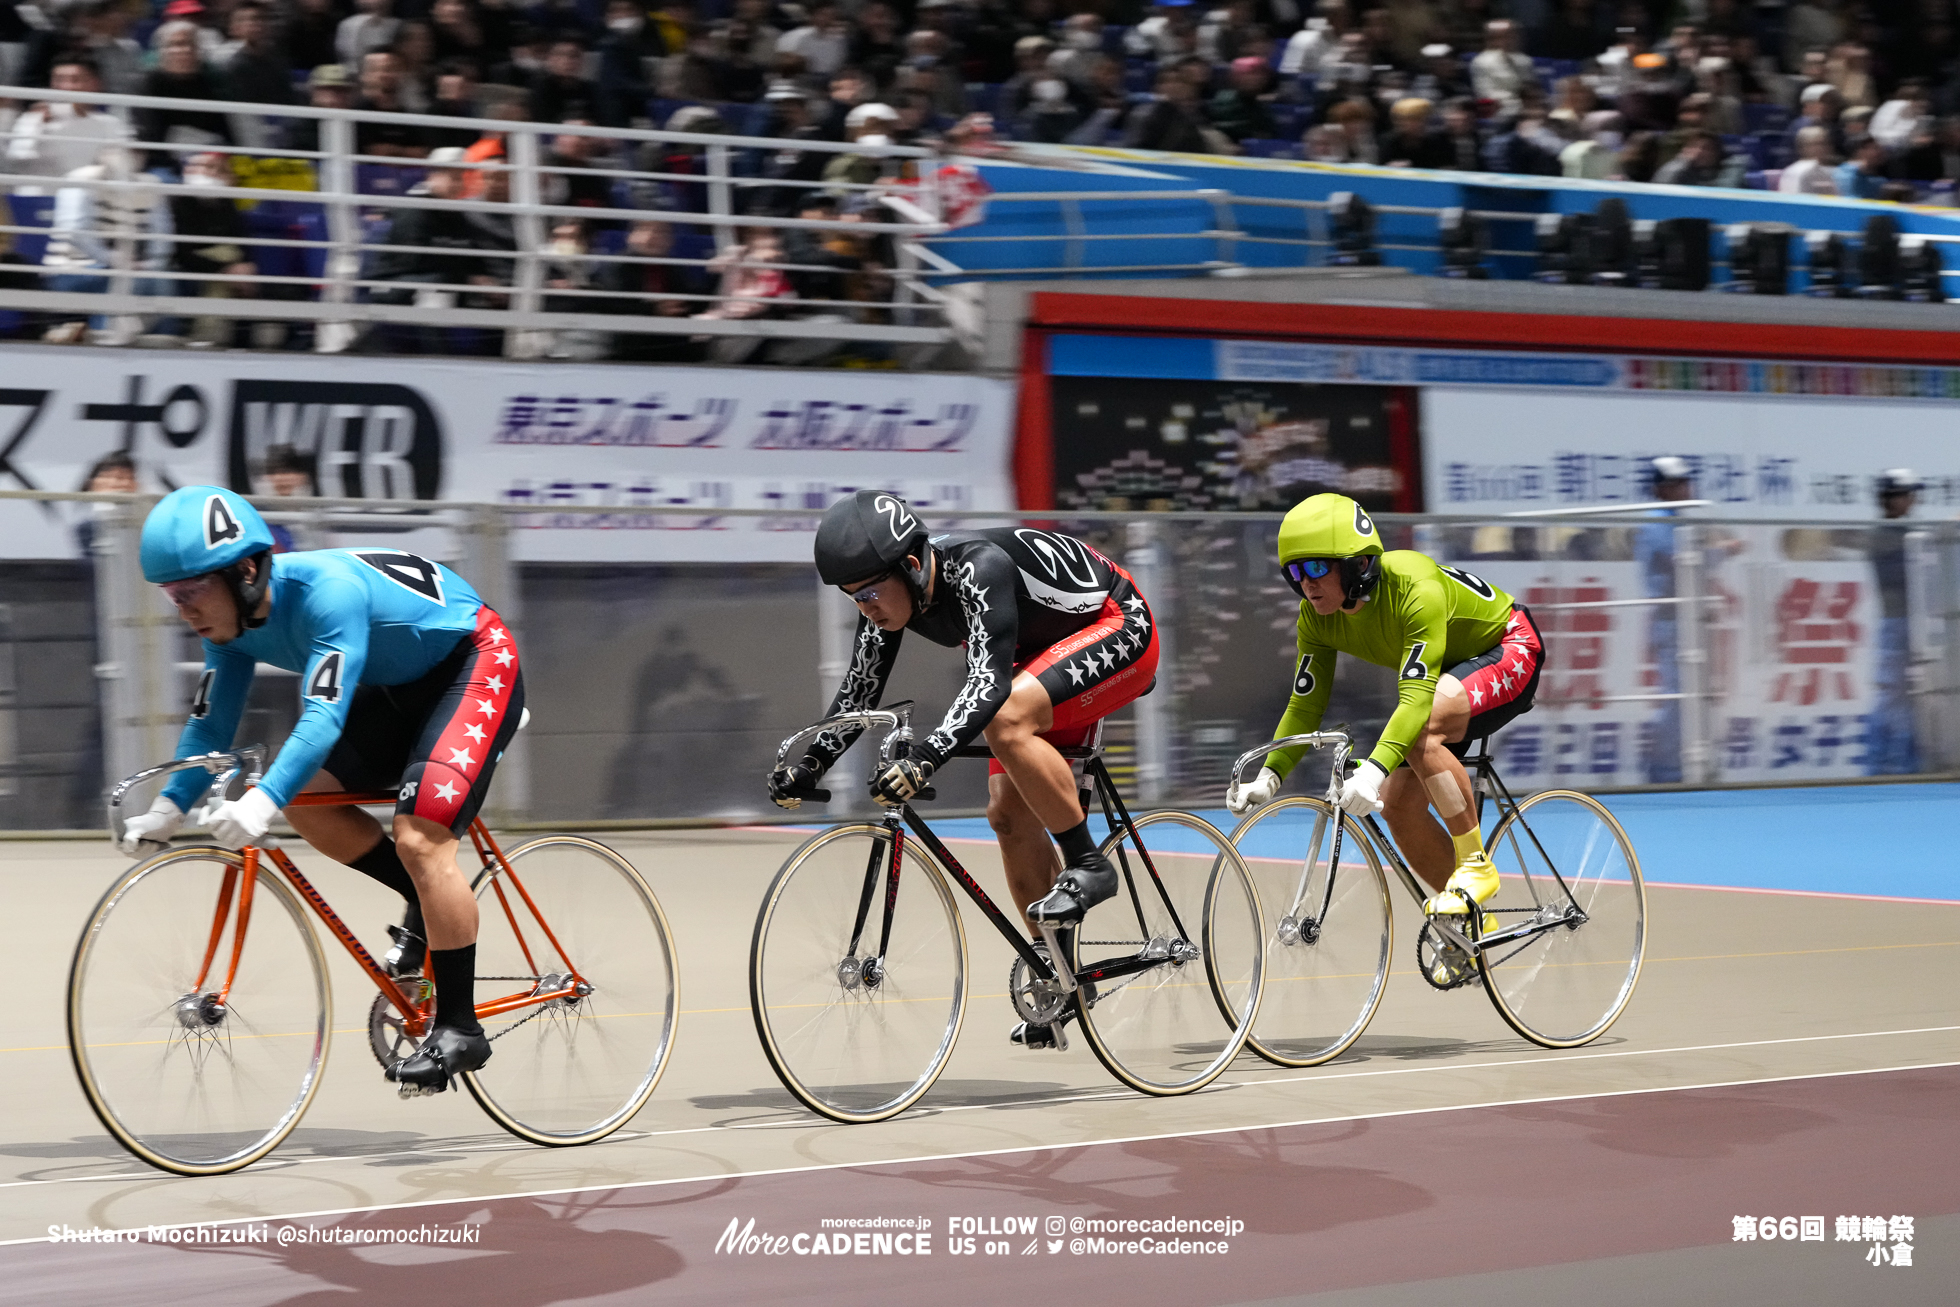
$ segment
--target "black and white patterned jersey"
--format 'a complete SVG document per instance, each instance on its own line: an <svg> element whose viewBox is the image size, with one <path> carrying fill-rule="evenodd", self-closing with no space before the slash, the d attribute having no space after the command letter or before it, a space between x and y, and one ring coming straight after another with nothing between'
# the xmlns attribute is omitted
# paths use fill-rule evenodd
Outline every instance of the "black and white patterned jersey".
<svg viewBox="0 0 1960 1307"><path fill-rule="evenodd" d="M1027 527L1006 527L950 533L932 538L937 567L930 605L916 611L906 628L941 646L965 648L966 682L938 727L913 744L912 755L938 766L959 749L971 745L1009 698L1015 668L1100 619L1107 603L1135 596L1129 574L1092 548L1073 537ZM829 710L833 714L878 706L904 633L881 631L860 613L849 668ZM823 733L810 751L828 766L854 742L858 731Z"/></svg>

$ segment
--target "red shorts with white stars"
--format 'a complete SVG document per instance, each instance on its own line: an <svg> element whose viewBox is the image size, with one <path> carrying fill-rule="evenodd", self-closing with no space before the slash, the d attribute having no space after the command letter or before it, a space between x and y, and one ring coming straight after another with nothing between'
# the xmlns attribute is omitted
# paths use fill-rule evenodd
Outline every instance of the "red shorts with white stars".
<svg viewBox="0 0 1960 1307"><path fill-rule="evenodd" d="M349 790L398 789L397 812L429 819L461 836L482 806L494 770L523 716L524 688L516 646L504 621L487 605L479 610L474 631L462 638L452 653L421 679L400 686L358 686L344 730L322 768Z"/></svg>
<svg viewBox="0 0 1960 1307"><path fill-rule="evenodd" d="M1446 670L1462 684L1471 704L1471 716L1463 740L1444 746L1460 758L1471 742L1489 735L1531 709L1545 657L1542 639L1528 610L1515 604L1499 644Z"/></svg>

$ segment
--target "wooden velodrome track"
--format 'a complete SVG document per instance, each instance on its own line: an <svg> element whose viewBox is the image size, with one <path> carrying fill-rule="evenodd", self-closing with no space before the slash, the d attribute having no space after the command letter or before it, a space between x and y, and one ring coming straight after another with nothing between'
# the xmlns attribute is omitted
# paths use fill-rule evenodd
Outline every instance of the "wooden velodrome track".
<svg viewBox="0 0 1960 1307"><path fill-rule="evenodd" d="M1355 1052L1324 1068L1288 1072L1246 1056L1204 1094L1149 1100L1117 1087L1079 1040L1068 1053L1022 1051L1007 1044L1006 950L970 913L972 1007L951 1066L920 1109L880 1126L821 1123L791 1104L757 1050L744 972L754 905L798 833L749 829L611 838L649 877L673 922L682 966L682 1023L674 1061L652 1102L621 1134L587 1149L538 1150L501 1133L463 1093L404 1103L381 1078L364 1045L362 978L336 956L336 1039L323 1088L297 1132L268 1161L235 1176L185 1180L150 1170L120 1151L86 1109L68 1061L60 1013L78 924L122 863L104 844L12 844L0 862L12 994L0 1033L7 1106L0 1127L0 1302L257 1304L398 1303L718 1302L774 1296L808 1302L996 1302L1007 1296L1107 1301L1398 1303L1952 1303L1960 1298L1960 904L1661 886L1650 889L1648 962L1631 1008L1608 1036L1586 1049L1547 1053L1511 1035L1478 990L1436 994L1410 971L1414 923L1399 895L1396 966L1383 1007ZM931 1253L742 1254L716 1248L731 1223L782 1236L867 1217L927 1221ZM1226 1241L1224 1252L1077 1251L1076 1221L1241 1221L1229 1234L1126 1233L1121 1239ZM289 1243L55 1243L49 1227L128 1230L202 1222L288 1235ZM379 889L303 854L337 908L372 943L393 910ZM1912 1265L1872 1265L1870 1243L1835 1238L1838 1216L1914 1218ZM1735 1217L1823 1217L1822 1240L1737 1241ZM466 1245L327 1243L424 1226L469 1232ZM998 895L999 862L984 844L955 847Z"/></svg>

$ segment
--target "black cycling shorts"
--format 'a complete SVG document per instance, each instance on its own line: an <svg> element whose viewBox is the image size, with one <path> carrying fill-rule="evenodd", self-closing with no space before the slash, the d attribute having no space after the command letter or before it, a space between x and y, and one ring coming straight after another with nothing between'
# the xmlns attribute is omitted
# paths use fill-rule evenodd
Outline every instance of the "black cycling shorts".
<svg viewBox="0 0 1960 1307"><path fill-rule="evenodd" d="M522 717L524 690L516 648L502 619L486 605L479 611L476 626L439 665L416 681L394 686L361 685L356 688L346 724L322 768L350 792L399 788L396 812L436 821L460 837L480 810L494 771Z"/></svg>

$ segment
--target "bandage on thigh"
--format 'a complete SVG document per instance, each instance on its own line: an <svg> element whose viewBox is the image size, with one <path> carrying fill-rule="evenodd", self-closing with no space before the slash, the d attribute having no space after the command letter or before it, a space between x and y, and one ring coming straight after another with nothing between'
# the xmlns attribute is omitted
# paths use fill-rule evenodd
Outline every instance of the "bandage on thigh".
<svg viewBox="0 0 1960 1307"><path fill-rule="evenodd" d="M1466 802L1454 776L1446 771L1423 778L1424 784L1434 806L1440 815L1446 819L1452 818L1464 811Z"/></svg>

